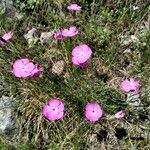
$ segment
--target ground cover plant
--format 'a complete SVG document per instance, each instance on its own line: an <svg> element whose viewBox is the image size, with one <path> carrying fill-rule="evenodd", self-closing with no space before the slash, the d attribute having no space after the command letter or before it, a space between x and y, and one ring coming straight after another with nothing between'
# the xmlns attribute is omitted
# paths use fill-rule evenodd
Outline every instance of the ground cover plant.
<svg viewBox="0 0 150 150"><path fill-rule="evenodd" d="M149 121L150 109L149 105L150 101L150 47L149 43L150 36L149 27L150 21L149 6L149 2L145 0L122 1L118 0L111 0L101 1L95 0L91 1L81 0L72 1L60 0L53 1L49 0L39 1L20 1L14 0L8 9L6 5L6 12L0 15L0 92L1 102L5 101L8 96L13 105L11 106L12 114L9 120L14 120L13 129L2 130L4 127L1 120L1 125L0 148L3 149L29 150L33 149L54 150L93 150L106 149L110 150L121 149L133 149L146 150L150 149L149 140L150 140ZM1 117L6 115L7 106L0 110ZM14 15L10 13L13 9Z"/></svg>

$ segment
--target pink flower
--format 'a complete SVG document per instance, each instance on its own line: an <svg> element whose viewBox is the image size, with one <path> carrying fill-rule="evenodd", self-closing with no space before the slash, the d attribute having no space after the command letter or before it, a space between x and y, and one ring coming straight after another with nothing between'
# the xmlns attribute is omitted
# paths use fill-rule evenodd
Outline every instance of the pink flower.
<svg viewBox="0 0 150 150"><path fill-rule="evenodd" d="M14 62L13 64L12 73L17 77L22 78L29 77L33 77L38 75L44 70L41 68L36 64L35 64L28 59L26 58L22 58L24 59L19 59Z"/></svg>
<svg viewBox="0 0 150 150"><path fill-rule="evenodd" d="M67 6L67 9L71 11L81 11L81 9L82 7L77 4L69 4L71 5Z"/></svg>
<svg viewBox="0 0 150 150"><path fill-rule="evenodd" d="M140 92L139 91L139 81L137 80L132 79L134 78L130 78L130 80L127 79L122 82L120 86L122 90L123 91L129 93L127 92L134 91L136 93Z"/></svg>
<svg viewBox="0 0 150 150"><path fill-rule="evenodd" d="M78 46L73 49L72 54L72 60L73 64L78 65L82 67L87 67L88 64L87 63L88 59L91 57L92 53L92 51L90 47L85 44L82 44Z"/></svg>
<svg viewBox="0 0 150 150"><path fill-rule="evenodd" d="M58 33L54 33L54 38L57 42L58 41L62 39L62 33L60 32L56 32Z"/></svg>
<svg viewBox="0 0 150 150"><path fill-rule="evenodd" d="M6 42L10 40L13 36L13 32L8 32L6 33L1 37L6 41ZM0 44L4 44L4 42L2 41L0 41Z"/></svg>
<svg viewBox="0 0 150 150"><path fill-rule="evenodd" d="M70 27L69 29L65 29L61 32L64 37L72 37L78 34L78 31L76 27L74 26Z"/></svg>
<svg viewBox="0 0 150 150"><path fill-rule="evenodd" d="M118 112L113 116L116 118L124 118L125 114L125 112L124 111L120 111Z"/></svg>
<svg viewBox="0 0 150 150"><path fill-rule="evenodd" d="M94 103L88 103L85 107L85 113L84 111L85 116L87 119L88 120L92 122L96 122L97 121L102 117L103 113L102 107L96 102L92 102Z"/></svg>
<svg viewBox="0 0 150 150"><path fill-rule="evenodd" d="M64 114L64 105L62 101L57 99L51 99L49 100L47 105L44 105L43 110L42 109L43 114L47 119L51 121L55 121L62 118Z"/></svg>

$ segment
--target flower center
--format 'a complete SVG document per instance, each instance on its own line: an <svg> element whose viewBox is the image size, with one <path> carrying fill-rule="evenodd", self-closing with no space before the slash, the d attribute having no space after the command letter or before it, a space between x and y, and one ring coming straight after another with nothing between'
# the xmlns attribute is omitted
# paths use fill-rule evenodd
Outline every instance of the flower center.
<svg viewBox="0 0 150 150"><path fill-rule="evenodd" d="M51 109L54 111L57 109L53 108Z"/></svg>
<svg viewBox="0 0 150 150"><path fill-rule="evenodd" d="M78 55L79 58L83 58L84 57L84 53L82 52L81 51Z"/></svg>
<svg viewBox="0 0 150 150"><path fill-rule="evenodd" d="M91 111L95 114L97 112L94 110Z"/></svg>

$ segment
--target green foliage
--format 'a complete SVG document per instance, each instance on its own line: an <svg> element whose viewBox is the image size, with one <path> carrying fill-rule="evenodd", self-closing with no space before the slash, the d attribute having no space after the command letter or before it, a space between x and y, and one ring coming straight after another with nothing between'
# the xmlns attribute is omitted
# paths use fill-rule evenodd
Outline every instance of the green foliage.
<svg viewBox="0 0 150 150"><path fill-rule="evenodd" d="M39 4L40 1L38 0L13 0L14 6L20 10L21 11L26 11L33 10L37 4Z"/></svg>

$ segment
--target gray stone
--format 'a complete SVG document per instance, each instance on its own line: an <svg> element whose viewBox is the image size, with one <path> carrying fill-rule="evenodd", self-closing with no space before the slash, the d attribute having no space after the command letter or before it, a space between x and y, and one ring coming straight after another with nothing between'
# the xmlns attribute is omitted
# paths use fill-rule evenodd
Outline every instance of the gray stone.
<svg viewBox="0 0 150 150"><path fill-rule="evenodd" d="M47 43L49 39L53 36L54 32L55 31L50 31L52 32L42 32L40 38L41 45L42 44Z"/></svg>
<svg viewBox="0 0 150 150"><path fill-rule="evenodd" d="M27 41L30 48L31 47L35 44L36 44L39 39L38 37L37 30L38 29L33 28L30 30L25 34L24 33L24 37Z"/></svg>
<svg viewBox="0 0 150 150"><path fill-rule="evenodd" d="M23 15L19 13L15 7L13 5L13 1L11 0L0 0L0 14L5 14L5 16L11 19L15 18L20 19L24 16Z"/></svg>
<svg viewBox="0 0 150 150"><path fill-rule="evenodd" d="M5 81L4 77L2 76L0 76L0 91L4 90L4 89L8 88L8 85Z"/></svg>
<svg viewBox="0 0 150 150"><path fill-rule="evenodd" d="M12 97L14 96L8 97L10 96L5 96L3 95L0 99L0 133L3 134L4 134L12 138L16 136L17 134L17 129L18 125L17 124L17 120L14 114L13 109L15 102L15 98Z"/></svg>
<svg viewBox="0 0 150 150"><path fill-rule="evenodd" d="M2 14L6 13L6 9L8 11L7 9L10 9L12 6L14 10L14 8L12 4L13 4L12 0L0 0L0 14Z"/></svg>
<svg viewBox="0 0 150 150"><path fill-rule="evenodd" d="M137 95L135 92L129 92L127 95L127 103L131 106L140 106L141 105L141 101L138 93Z"/></svg>
<svg viewBox="0 0 150 150"><path fill-rule="evenodd" d="M4 14L6 10L5 0L0 0L0 14Z"/></svg>

